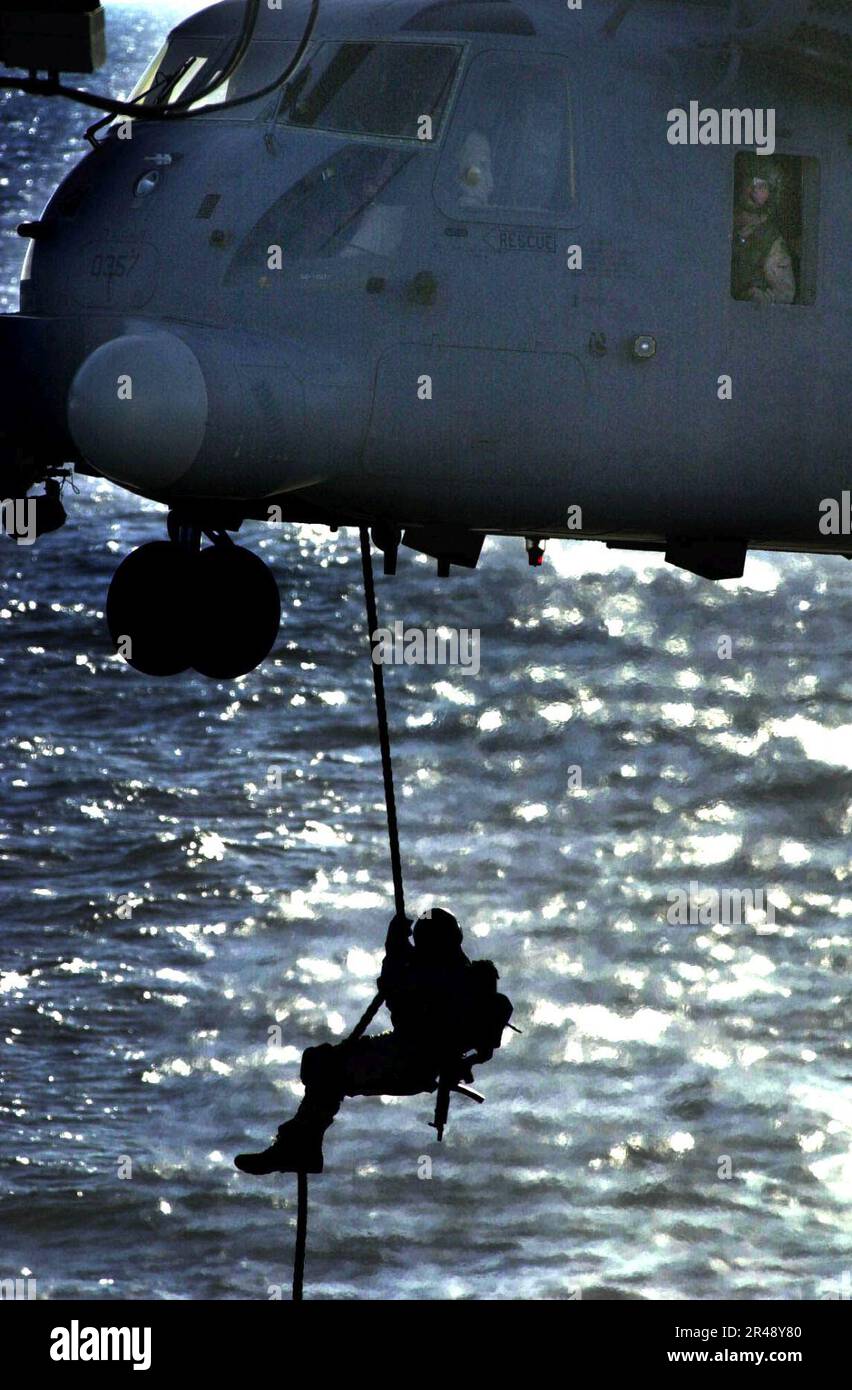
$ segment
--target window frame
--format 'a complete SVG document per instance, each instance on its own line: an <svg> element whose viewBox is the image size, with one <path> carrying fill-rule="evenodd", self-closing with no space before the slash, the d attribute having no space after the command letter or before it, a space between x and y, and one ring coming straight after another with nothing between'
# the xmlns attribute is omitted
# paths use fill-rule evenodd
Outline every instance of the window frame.
<svg viewBox="0 0 852 1390"><path fill-rule="evenodd" d="M460 90L454 103L433 185L433 200L441 215L452 221L504 226L559 228L571 225L579 215L580 199L578 184L579 155L577 114L575 107L576 86L570 55L548 50L537 49L521 52L514 46L475 49L461 74ZM442 182L455 124L464 114L465 95L470 75L478 63L486 63L497 59L510 63L519 68L549 66L558 70L565 85L565 107L567 115L569 182L569 196L558 210L526 208L519 209L510 205L466 206L442 198Z"/></svg>
<svg viewBox="0 0 852 1390"><path fill-rule="evenodd" d="M392 36L354 36L350 34L339 36L327 35L310 45L303 60L306 64L316 57L324 46L342 47L348 44L369 44L373 47L383 46L408 46L452 49L456 54L457 59L438 126L433 131L431 140L422 140L415 136L384 135L379 133L353 132L342 128L322 125L302 125L280 120L284 96L282 91L271 118L271 123L278 131L303 135L336 136L351 141L360 141L385 145L397 145L427 150L437 148L447 131L461 82L467 69L466 58L469 44L456 38Z"/></svg>
<svg viewBox="0 0 852 1390"><path fill-rule="evenodd" d="M163 44L140 76L131 94L139 102L138 113L129 118L134 121L152 121L150 113L155 104L145 100L150 94L171 46L175 41L180 40L189 47L192 42L212 45L212 51L206 55L189 53L187 58L196 61L203 56L208 63L211 59L220 73L229 54L224 36L198 34L190 37L174 31ZM235 73L228 81L228 95L221 93L222 82L206 99L192 104L193 117L203 117L208 120L227 121L243 124L268 125L275 117L279 108L281 93L273 91L256 103L248 103L220 112L206 110L220 102L234 99L231 90L235 78ZM281 50L279 71L283 71L286 64L296 52L298 41L257 38L253 43L247 56L260 56L260 48ZM177 103L185 98L182 92L175 96L172 91L166 110L173 99ZM202 85L206 85L211 77L207 74ZM119 123L126 118L120 116L115 119ZM138 90L147 79L147 85L140 91Z"/></svg>
<svg viewBox="0 0 852 1390"><path fill-rule="evenodd" d="M820 225L822 182L822 158L817 154L775 149L769 158L797 161L801 179L800 225L799 230L801 244L796 281L795 299L789 304L773 302L764 306L767 310L778 311L817 307L820 296ZM730 200L731 253L728 259L728 303L741 306L752 312L755 304L752 300L736 298L731 291L730 282L733 259L734 220L737 209L737 160L753 152L749 149L735 148L730 166L728 184Z"/></svg>

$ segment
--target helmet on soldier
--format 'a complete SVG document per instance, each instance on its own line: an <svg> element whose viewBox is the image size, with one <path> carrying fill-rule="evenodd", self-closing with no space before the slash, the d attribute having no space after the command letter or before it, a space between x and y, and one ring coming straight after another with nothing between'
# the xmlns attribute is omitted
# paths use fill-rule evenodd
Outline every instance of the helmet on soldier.
<svg viewBox="0 0 852 1390"><path fill-rule="evenodd" d="M783 174L778 164L769 157L748 153L737 158L738 193L741 199L748 204L752 201L749 196L752 189L764 187L767 193L762 201L776 209L783 186Z"/></svg>
<svg viewBox="0 0 852 1390"><path fill-rule="evenodd" d="M441 959L457 957L461 950L463 935L456 918L444 909L434 908L422 914L415 923L413 929L413 939L415 948L419 955L427 956L431 959Z"/></svg>

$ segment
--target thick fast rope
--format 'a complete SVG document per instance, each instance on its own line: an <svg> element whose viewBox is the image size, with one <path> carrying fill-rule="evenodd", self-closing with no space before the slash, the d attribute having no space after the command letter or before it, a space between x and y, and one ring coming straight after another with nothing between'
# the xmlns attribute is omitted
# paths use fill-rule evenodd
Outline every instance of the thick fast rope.
<svg viewBox="0 0 852 1390"><path fill-rule="evenodd" d="M302 1301L306 1248L308 1204L308 1187L307 1174L300 1171L297 1175L298 1190L296 1244L295 1249L292 1294L292 1301Z"/></svg>
<svg viewBox="0 0 852 1390"><path fill-rule="evenodd" d="M369 531L364 525L360 530L360 541L369 644L378 724L396 915L403 916L405 909L402 870L388 722L382 664L372 660L378 627L378 620ZM308 1203L307 1173L298 1172L297 1223L292 1295L293 1301L302 1301L306 1250ZM361 1037L383 1004L383 996L380 990L345 1040L349 1044Z"/></svg>
<svg viewBox="0 0 852 1390"><path fill-rule="evenodd" d="M380 745L396 915L403 916L405 911L403 881L388 721L382 663L372 660L377 637L378 619L369 531L364 525L360 529L360 541L368 633ZM360 1038L382 1006L383 996L379 991L345 1041L353 1042Z"/></svg>
<svg viewBox="0 0 852 1390"><path fill-rule="evenodd" d="M388 826L388 831L396 914L404 915L404 894L390 744L388 717L385 696L382 664L373 660L374 645L377 641L378 619L368 527L360 527L361 553L372 669L377 713Z"/></svg>

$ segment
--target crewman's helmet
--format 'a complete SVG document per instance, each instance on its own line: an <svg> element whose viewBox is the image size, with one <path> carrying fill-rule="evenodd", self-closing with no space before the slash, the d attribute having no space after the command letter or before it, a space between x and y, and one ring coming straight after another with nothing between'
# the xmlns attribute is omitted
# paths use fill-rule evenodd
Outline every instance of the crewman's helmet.
<svg viewBox="0 0 852 1390"><path fill-rule="evenodd" d="M419 954L433 958L443 958L455 956L460 952L463 934L457 920L451 913L439 908L433 908L421 915L416 921L413 928L413 939L415 948Z"/></svg>
<svg viewBox="0 0 852 1390"><path fill-rule="evenodd" d="M778 164L769 157L748 153L737 160L738 186L741 191L746 184L758 179L765 181L769 188L770 194L769 207L777 208L783 185L783 174Z"/></svg>

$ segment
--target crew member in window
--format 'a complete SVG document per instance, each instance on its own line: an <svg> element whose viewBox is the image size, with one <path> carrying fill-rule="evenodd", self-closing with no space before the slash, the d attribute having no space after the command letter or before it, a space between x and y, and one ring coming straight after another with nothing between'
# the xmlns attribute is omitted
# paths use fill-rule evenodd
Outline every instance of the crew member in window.
<svg viewBox="0 0 852 1390"><path fill-rule="evenodd" d="M782 180L781 171L767 156L752 156L743 162L738 184L734 223L731 276L731 290L733 298L765 304L791 304L795 301L796 287L791 256L777 221Z"/></svg>

